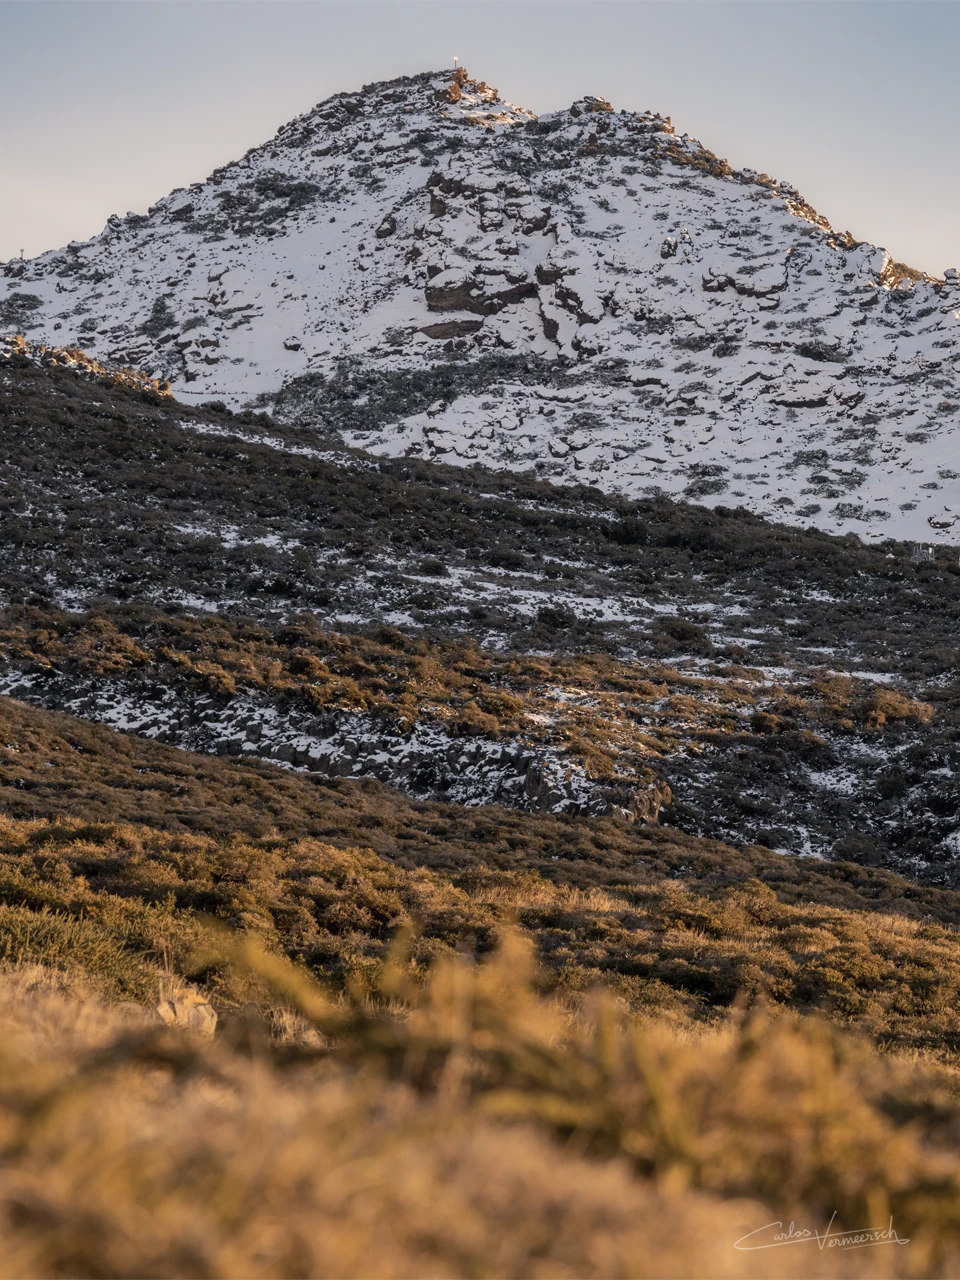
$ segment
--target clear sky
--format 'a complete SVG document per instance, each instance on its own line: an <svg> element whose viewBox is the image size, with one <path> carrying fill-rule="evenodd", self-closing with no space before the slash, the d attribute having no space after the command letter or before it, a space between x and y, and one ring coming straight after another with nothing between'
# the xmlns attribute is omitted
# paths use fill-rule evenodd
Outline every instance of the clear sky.
<svg viewBox="0 0 960 1280"><path fill-rule="evenodd" d="M97 233L112 212L140 211L171 189L197 180L271 135L279 125L335 91L356 89L366 82L450 66L455 53L473 75L497 86L505 98L538 112L560 109L585 92L608 97L617 108L655 109L736 166L748 166L790 181L839 229L885 246L896 258L935 273L960 263L960 3L911 0L644 2L640 0L348 0L189 0L0 0L0 92L4 121L0 136L0 262L24 250L28 256Z"/></svg>

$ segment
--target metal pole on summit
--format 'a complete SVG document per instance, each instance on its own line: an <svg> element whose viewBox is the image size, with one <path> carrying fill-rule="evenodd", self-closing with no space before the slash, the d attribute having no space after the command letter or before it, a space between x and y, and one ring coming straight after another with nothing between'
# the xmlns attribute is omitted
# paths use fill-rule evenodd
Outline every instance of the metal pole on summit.
<svg viewBox="0 0 960 1280"><path fill-rule="evenodd" d="M454 63L455 69L458 69L459 59L457 55L454 55Z"/></svg>

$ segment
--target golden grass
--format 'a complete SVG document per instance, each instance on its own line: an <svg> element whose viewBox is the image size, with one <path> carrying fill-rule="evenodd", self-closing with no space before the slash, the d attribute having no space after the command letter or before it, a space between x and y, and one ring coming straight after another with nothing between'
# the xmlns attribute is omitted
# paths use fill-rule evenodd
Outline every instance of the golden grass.
<svg viewBox="0 0 960 1280"><path fill-rule="evenodd" d="M68 1277L626 1277L947 1276L956 1274L960 1225L959 1105L950 1075L887 1057L815 1021L738 1017L706 1033L627 1016L601 994L580 1012L539 993L529 946L511 934L483 966L453 956L435 964L426 983L412 982L402 951L396 951L372 987L343 996L320 990L299 971L247 944L232 955L287 1004L300 1032L285 1044L272 1041L249 1010L208 1044L155 1024L147 1015L103 1004L78 981L39 968L14 968L0 979L0 1275ZM751 1253L734 1250L736 1240L778 1218L821 1229L835 1213L834 1229L893 1224L909 1244L839 1251L808 1245Z"/></svg>
<svg viewBox="0 0 960 1280"><path fill-rule="evenodd" d="M93 676L157 678L227 699L241 690L259 690L302 711L365 711L404 731L423 721L442 724L455 734L517 739L557 749L578 762L596 778L640 788L656 784L655 760L678 752L699 750L724 738L788 731L808 736L818 730L879 731L893 721L931 722L933 707L870 682L845 676L824 676L783 684L767 684L758 671L726 663L697 676L656 661L625 661L603 653L551 656L486 653L469 640L421 640L384 626L374 637L325 632L309 619L275 632L226 617L173 617L148 610L113 610L84 616L24 609L0 631L0 655L40 671L66 670Z"/></svg>
<svg viewBox="0 0 960 1280"><path fill-rule="evenodd" d="M0 818L0 961L34 963L85 973L107 996L155 1003L164 973L187 965L209 918L258 938L265 947L338 984L366 980L379 967L397 930L413 930L411 962L421 974L437 959L456 952L485 955L505 925L521 925L537 949L552 988L576 999L601 981L633 1011L655 1011L666 1020L716 1023L737 1000L765 1000L774 1009L821 1013L837 1026L867 1033L889 1048L922 1052L952 1063L960 1046L960 946L952 924L809 901L782 902L772 887L754 878L698 887L665 875L640 883L585 887L552 881L533 869L499 870L478 864L463 870L398 865L363 847L340 848L319 839L171 833L141 824ZM221 1011L237 1008L254 994L231 971L212 967L204 978Z"/></svg>

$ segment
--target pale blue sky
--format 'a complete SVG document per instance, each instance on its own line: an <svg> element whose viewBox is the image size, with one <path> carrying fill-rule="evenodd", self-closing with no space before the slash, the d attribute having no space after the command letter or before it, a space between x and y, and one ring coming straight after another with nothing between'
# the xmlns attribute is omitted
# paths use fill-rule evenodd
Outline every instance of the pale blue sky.
<svg viewBox="0 0 960 1280"><path fill-rule="evenodd" d="M751 166L792 182L837 228L885 246L898 258L935 273L960 262L960 4L925 0L789 2L542 0L352 0L346 3L299 0L65 0L0 0L3 126L0 136L0 261L98 233L111 212L141 211L166 191L198 179L271 135L280 124L335 91L356 89L366 82L451 65L453 55L510 100L538 112L561 108L585 92L606 96L618 107L658 110L735 165Z"/></svg>

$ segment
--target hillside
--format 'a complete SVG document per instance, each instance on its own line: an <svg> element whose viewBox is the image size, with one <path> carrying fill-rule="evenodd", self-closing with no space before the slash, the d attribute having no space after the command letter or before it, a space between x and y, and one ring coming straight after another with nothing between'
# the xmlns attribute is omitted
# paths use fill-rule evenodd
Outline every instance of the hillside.
<svg viewBox="0 0 960 1280"><path fill-rule="evenodd" d="M76 970L114 997L149 999L163 966L188 972L209 916L217 918L341 986L382 962L398 930L416 928L411 958L418 973L435 958L461 950L487 955L504 928L517 922L536 946L549 986L575 997L601 980L631 1007L714 1024L737 999L765 997L784 1010L816 1012L903 1049L913 1048L952 1060L960 1032L954 996L960 982L956 942L960 895L847 861L802 862L754 845L738 850L717 842L611 818L579 818L408 800L376 782L299 776L265 763L208 759L3 700L0 727L6 745L0 765L0 801L6 814L0 834L0 957ZM214 968L204 976L212 998L224 1013L242 1003L242 987L229 969Z"/></svg>
<svg viewBox="0 0 960 1280"><path fill-rule="evenodd" d="M529 1277L877 1277L950 1280L960 1260L960 644L960 481L953 467L960 297L956 271L932 281L831 229L789 185L729 166L657 115L617 112L597 97L540 120L459 71L382 83L327 101L203 183L120 220L88 243L1 268L0 381L0 1277ZM790 1221L809 1249L750 1245Z"/></svg>
<svg viewBox="0 0 960 1280"><path fill-rule="evenodd" d="M669 650L669 639L647 648L659 620L680 616L700 626L713 644L764 665L827 660L849 670L935 674L949 658L922 655L952 645L960 567L950 546L930 553L891 539L871 545L757 518L742 506L703 507L661 499L624 500L587 485L555 486L521 473L386 459L331 446L320 431L279 425L264 415L190 407L149 390L138 395L113 381L80 376L68 365L43 366L13 348L0 363L0 419L7 537L0 547L0 590L7 601L71 607L99 600L139 600L173 608L281 617L305 608L332 626L377 621L432 635L469 634L494 647L602 647L608 643L655 655Z"/></svg>
<svg viewBox="0 0 960 1280"><path fill-rule="evenodd" d="M570 813L621 813L736 843L757 842L786 852L851 858L952 884L956 839L958 569L943 550L932 560L893 540L877 546L766 522L741 509L618 499L588 487L561 489L517 474L392 461L323 446L321 437L253 415L184 407L170 397L39 364L20 353L7 360L0 395L4 474L0 691L197 750L257 756L336 776L377 777L415 797Z"/></svg>
<svg viewBox="0 0 960 1280"><path fill-rule="evenodd" d="M929 280L832 228L789 185L749 170L736 171L658 114L617 111L597 97L537 120L461 70L386 82L324 101L206 181L162 198L146 215L112 216L100 237L4 267L0 329L70 345L170 381L179 398L269 408L278 418L381 455L526 470L637 497L666 494L705 504L731 503L795 525L935 542L948 540L960 514L960 483L956 475L958 288L956 270Z"/></svg>
<svg viewBox="0 0 960 1280"><path fill-rule="evenodd" d="M957 895L844 863L811 863L604 819L574 819L408 802L375 783L323 783L257 763L208 760L7 701L0 708L0 735L18 760L0 774L0 803L15 814L0 821L0 1007L4 1112L0 1274L9 1275L413 1276L474 1274L480 1257L487 1275L614 1275L878 1275L860 1253L771 1260L732 1247L787 1211L807 1230L897 1230L880 1275L951 1277L957 1252ZM212 1040L156 1017L160 1008L203 1008L219 1016ZM539 1230L544 1212L563 1225ZM361 1171L363 1197L348 1194Z"/></svg>

